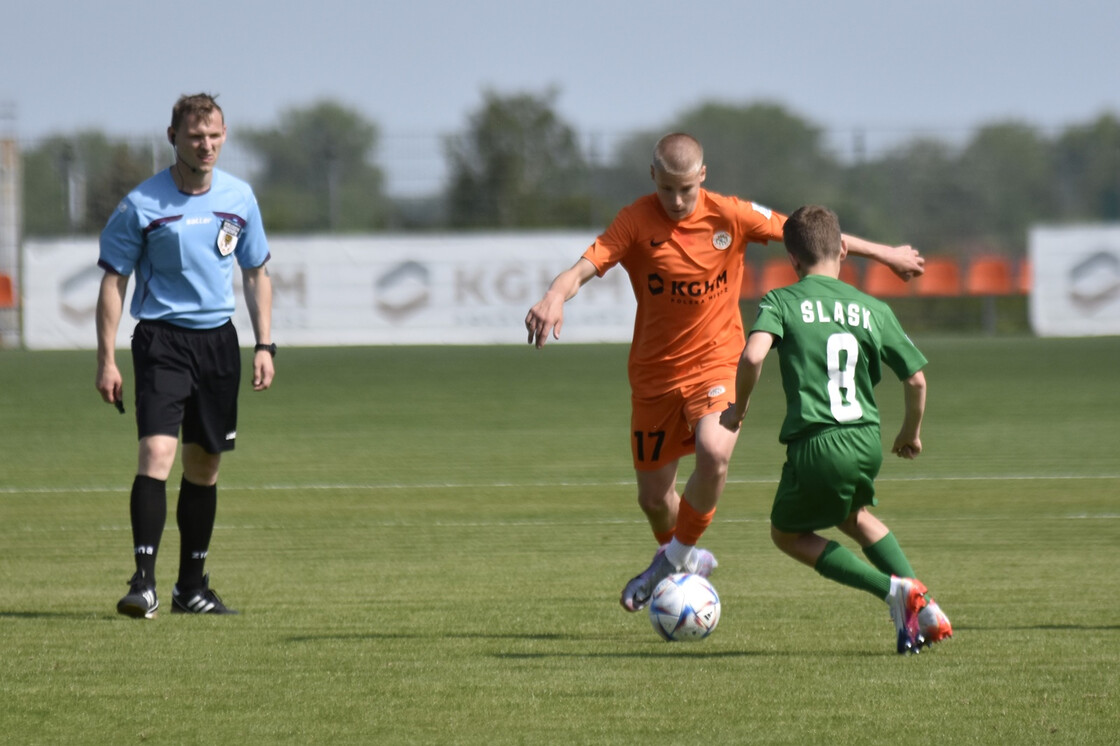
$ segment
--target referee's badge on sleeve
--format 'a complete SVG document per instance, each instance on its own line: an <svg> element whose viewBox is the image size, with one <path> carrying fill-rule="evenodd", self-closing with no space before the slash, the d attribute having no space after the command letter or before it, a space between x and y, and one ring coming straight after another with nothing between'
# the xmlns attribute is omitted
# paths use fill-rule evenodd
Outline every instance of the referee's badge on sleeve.
<svg viewBox="0 0 1120 746"><path fill-rule="evenodd" d="M221 224L217 241L217 247L221 256L227 256L235 250L240 232L241 228L238 224L228 219L224 219Z"/></svg>

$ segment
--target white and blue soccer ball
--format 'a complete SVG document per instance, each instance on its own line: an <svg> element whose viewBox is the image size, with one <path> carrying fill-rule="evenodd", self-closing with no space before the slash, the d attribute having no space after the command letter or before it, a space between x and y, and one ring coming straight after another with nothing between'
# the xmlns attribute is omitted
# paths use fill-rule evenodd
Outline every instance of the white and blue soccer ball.
<svg viewBox="0 0 1120 746"><path fill-rule="evenodd" d="M653 627L664 640L671 641L692 641L704 639L717 627L720 618L721 608L719 596L709 581L700 575L685 573L669 575L655 587L649 603L649 612Z"/></svg>

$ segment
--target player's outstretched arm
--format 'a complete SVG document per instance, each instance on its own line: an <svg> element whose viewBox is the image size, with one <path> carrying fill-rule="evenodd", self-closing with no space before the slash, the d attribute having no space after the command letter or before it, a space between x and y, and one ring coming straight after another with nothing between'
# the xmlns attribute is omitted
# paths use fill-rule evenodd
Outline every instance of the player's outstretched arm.
<svg viewBox="0 0 1120 746"><path fill-rule="evenodd" d="M765 358L772 346L775 339L774 334L758 331L750 334L740 358L736 378L736 400L720 415L720 423L729 430L738 431L749 408L751 395L759 380Z"/></svg>
<svg viewBox="0 0 1120 746"><path fill-rule="evenodd" d="M873 259L880 262L889 267L902 279L907 280L924 273L925 260L916 249L909 245L889 246L846 234L841 235L849 253Z"/></svg>
<svg viewBox="0 0 1120 746"><path fill-rule="evenodd" d="M924 413L926 397L926 381L923 371L919 371L903 382L905 402L905 412L904 421L899 433L890 451L903 458L912 459L922 452L922 444L920 438L920 429Z"/></svg>
<svg viewBox="0 0 1120 746"><path fill-rule="evenodd" d="M528 341L539 349L545 344L550 333L558 340L563 323L564 303L576 295L581 287L596 276L597 271L593 263L582 257L572 267L559 274L553 281L543 297L528 312L525 322L528 333Z"/></svg>

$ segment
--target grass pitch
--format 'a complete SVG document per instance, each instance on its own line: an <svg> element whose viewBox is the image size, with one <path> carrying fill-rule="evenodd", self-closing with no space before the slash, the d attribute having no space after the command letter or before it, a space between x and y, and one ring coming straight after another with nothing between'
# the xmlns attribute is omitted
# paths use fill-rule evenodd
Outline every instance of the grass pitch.
<svg viewBox="0 0 1120 746"><path fill-rule="evenodd" d="M712 580L724 602L720 628L701 644L661 643L644 613L629 616L616 605L620 586L648 563L653 546L634 499L627 440L629 406L623 346L283 349L273 391L244 394L237 450L223 461L218 522L208 565L214 586L239 617L185 617L168 613L179 543L173 521L176 472L158 572L162 615L150 622L119 617L114 608L132 571L127 492L135 466L134 422L100 401L93 387L93 354L0 351L0 719L5 743L333 743L440 744L832 743L1107 744L1120 726L1120 583L1117 579L1120 481L1120 347L1116 339L932 338L915 339L929 358L930 395L923 454L915 463L887 458L879 484L879 510L954 623L956 638L916 657L897 657L886 607L865 594L827 582L779 553L769 542L767 516L783 453L775 439L782 414L776 360L770 360L731 468L731 482L704 542L722 561ZM892 379L879 386L886 440L892 440L901 414L901 387Z"/></svg>

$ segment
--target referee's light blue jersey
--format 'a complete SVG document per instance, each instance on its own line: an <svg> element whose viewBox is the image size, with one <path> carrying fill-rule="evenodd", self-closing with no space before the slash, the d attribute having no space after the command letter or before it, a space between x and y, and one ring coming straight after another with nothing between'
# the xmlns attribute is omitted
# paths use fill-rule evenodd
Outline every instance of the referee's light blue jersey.
<svg viewBox="0 0 1120 746"><path fill-rule="evenodd" d="M126 276L135 272L136 284L130 311L136 319L165 321L185 328L203 329L219 327L233 316L235 305L233 286L234 260L243 268L257 268L271 257L257 202L249 184L221 170L214 169L210 191L199 195L187 195L178 190L168 169L160 172L133 189L119 204L101 234L99 264L104 269Z"/></svg>

